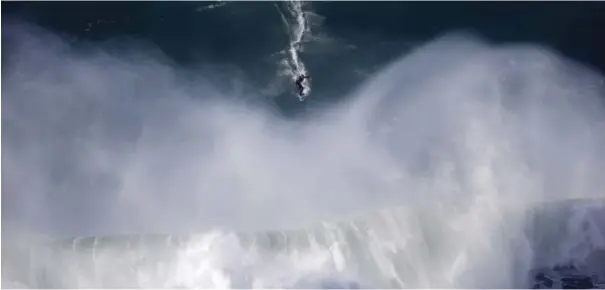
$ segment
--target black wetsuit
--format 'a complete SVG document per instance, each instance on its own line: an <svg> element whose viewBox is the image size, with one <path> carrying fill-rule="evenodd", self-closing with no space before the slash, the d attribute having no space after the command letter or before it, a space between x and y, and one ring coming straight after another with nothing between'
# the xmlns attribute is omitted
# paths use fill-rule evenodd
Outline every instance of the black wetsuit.
<svg viewBox="0 0 605 290"><path fill-rule="evenodd" d="M299 92L299 95L303 95L304 89L304 88L302 83L304 79L308 78L310 77L306 75L302 75L298 77L295 82L297 88Z"/></svg>

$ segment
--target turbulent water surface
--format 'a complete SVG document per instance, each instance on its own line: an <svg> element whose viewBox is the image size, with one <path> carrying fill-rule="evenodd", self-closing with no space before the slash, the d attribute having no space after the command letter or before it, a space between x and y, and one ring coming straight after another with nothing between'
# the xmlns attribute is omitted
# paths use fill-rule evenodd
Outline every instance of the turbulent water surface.
<svg viewBox="0 0 605 290"><path fill-rule="evenodd" d="M3 4L2 41L2 286L40 288L182 288L527 288L605 288L605 86L599 59L590 59L592 48L565 48L561 23L581 23L603 11L603 5L589 4L582 10L556 3L552 6L488 4L440 4L442 9L412 4L358 4L283 2L247 3L225 2L68 4L67 3ZM484 21L479 12L517 15L506 25L526 27L513 42L505 36L518 34L493 26L479 36L463 23L450 27L443 12L436 13L439 21L417 20L431 9L445 11L474 23ZM300 74L311 74L311 80L302 84L307 95L300 97L293 82ZM529 23L548 28L555 18L561 27L543 30ZM415 28L410 28L403 19L417 19ZM562 11L575 20L561 20ZM547 35L534 42L531 35ZM65 12L70 7L82 13Z"/></svg>

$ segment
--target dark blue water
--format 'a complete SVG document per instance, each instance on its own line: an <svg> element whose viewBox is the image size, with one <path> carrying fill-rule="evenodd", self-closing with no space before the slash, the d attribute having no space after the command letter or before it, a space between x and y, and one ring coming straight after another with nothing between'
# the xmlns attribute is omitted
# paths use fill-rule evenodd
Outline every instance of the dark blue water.
<svg viewBox="0 0 605 290"><path fill-rule="evenodd" d="M413 48L448 32L461 31L475 33L497 43L531 42L546 45L571 58L605 71L605 39L605 5L601 2L449 2L313 2L308 9L319 15L323 20L312 32L326 39L307 42L301 57L314 77L314 91L322 94L325 99L311 98L303 104L291 97L271 98L283 109L300 109L337 98L360 82L368 74L387 62ZM276 7L285 5L279 2L227 2L213 10L205 7L219 2L60 2L3 2L3 22L19 19L31 22L58 33L72 40L75 45L113 41L110 47L132 39L154 46L179 65L185 67L205 67L210 69L211 65L232 68L239 76L260 90L274 79L278 57L274 54L288 46L288 36ZM3 47L10 46L10 40L4 40ZM216 81L225 81L220 75Z"/></svg>

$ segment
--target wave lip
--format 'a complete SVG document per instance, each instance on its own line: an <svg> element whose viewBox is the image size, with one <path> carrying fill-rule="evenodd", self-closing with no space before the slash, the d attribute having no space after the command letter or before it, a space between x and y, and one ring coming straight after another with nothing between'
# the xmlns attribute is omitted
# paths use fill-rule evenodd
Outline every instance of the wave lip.
<svg viewBox="0 0 605 290"><path fill-rule="evenodd" d="M439 274L436 269L424 268L416 262L428 259L412 260L409 251L421 249L413 247L414 240L393 235L393 231L405 231L405 228L392 223L406 216L396 210L383 210L372 215L356 217L352 220L323 223L309 229L299 230L239 233L218 230L202 234L182 236L158 235L93 237L54 241L31 246L15 256L16 251L5 247L4 251L11 251L13 255L5 255L5 265L11 269L11 273L3 272L3 280L13 287L25 287L44 288L119 287L252 288L320 288L324 289L399 288L427 279L434 282ZM534 268L528 272L530 280L525 287L549 288L584 287L590 285L595 289L601 286L605 273L601 273L605 247L594 246L585 260L567 261L567 267L560 263L549 266L535 264L545 254L555 257L550 249L556 241L563 244L572 240L582 242L604 236L592 236L588 239L578 238L575 228L560 230L573 215L584 214L584 222L594 221L594 217L605 210L605 205L597 208L594 202L573 201L535 208L526 231L538 234L528 236L534 250ZM422 244L430 243L429 236L415 238ZM565 258L565 252L559 251L559 259ZM564 223L544 222L558 219ZM551 243L543 244L549 236ZM559 238L552 241L552 235ZM586 207L593 209L587 213Z"/></svg>

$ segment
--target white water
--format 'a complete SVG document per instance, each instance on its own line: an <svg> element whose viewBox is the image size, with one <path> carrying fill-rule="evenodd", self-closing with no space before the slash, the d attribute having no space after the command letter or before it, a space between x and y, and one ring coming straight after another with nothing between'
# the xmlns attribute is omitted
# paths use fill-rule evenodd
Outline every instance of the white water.
<svg viewBox="0 0 605 290"><path fill-rule="evenodd" d="M396 61L361 86L347 102L325 109L309 119L285 120L263 109L226 100L228 93L201 77L193 82L180 81L180 72L149 53L110 55L97 51L77 54L46 33L22 28L17 57L3 73L2 93L3 153L3 222L8 219L58 235L80 236L128 233L197 231L203 233L179 241L167 236L148 242L137 236L119 241L101 239L70 241L62 250L4 233L2 279L36 287L48 280L65 287L106 286L129 287L313 287L356 284L366 287L440 287L505 288L525 285L525 273L534 267L571 262L582 263L605 245L602 198L605 185L605 132L602 77L541 48L532 46L492 46L475 39L461 36L439 39ZM594 199L591 211L556 212L528 232L532 211L544 204L576 198Z"/></svg>

